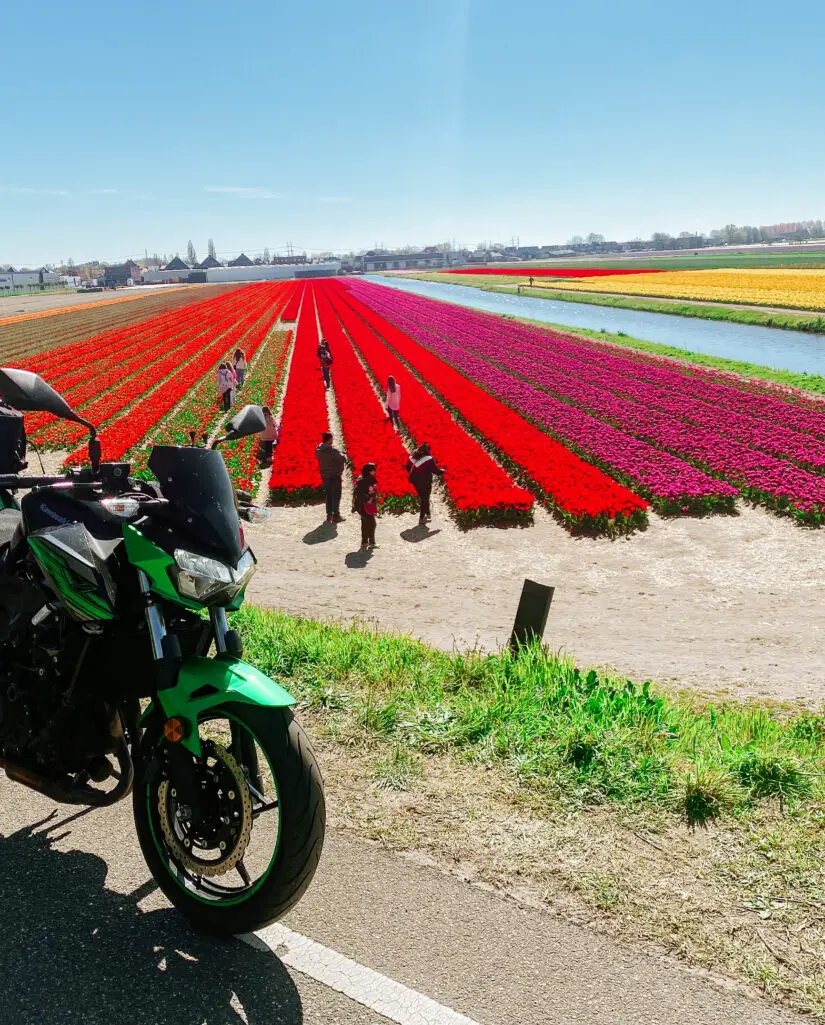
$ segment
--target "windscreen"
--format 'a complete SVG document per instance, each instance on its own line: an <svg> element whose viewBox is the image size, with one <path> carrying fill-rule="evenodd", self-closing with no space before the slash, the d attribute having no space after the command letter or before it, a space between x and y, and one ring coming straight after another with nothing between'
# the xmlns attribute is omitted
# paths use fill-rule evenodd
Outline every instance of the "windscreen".
<svg viewBox="0 0 825 1025"><path fill-rule="evenodd" d="M147 464L160 483L164 496L174 504L183 516L181 525L200 544L213 551L223 560L228 559L234 568L242 555L239 531L239 524L232 484L222 456L217 450L166 446L155 446Z"/></svg>

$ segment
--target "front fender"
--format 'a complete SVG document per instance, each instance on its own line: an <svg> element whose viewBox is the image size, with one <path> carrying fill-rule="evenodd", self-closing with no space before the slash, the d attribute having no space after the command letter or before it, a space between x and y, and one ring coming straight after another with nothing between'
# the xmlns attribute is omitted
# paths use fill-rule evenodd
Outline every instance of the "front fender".
<svg viewBox="0 0 825 1025"><path fill-rule="evenodd" d="M265 707L287 707L295 704L296 700L288 691L252 665L230 656L223 655L217 658L189 657L182 663L175 686L158 691L158 700L165 720L174 717L181 720L186 732L181 743L196 756L200 756L201 748L197 725L198 717L206 710L230 702L237 702ZM154 700L142 717L142 721L150 717L155 707Z"/></svg>

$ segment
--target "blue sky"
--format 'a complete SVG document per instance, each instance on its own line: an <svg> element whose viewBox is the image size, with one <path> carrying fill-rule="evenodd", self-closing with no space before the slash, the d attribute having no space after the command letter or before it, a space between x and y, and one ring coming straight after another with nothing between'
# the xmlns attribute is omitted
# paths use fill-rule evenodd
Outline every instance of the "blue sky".
<svg viewBox="0 0 825 1025"><path fill-rule="evenodd" d="M822 2L594 0L579 4L546 0L412 0L191 2L76 5L46 1L35 5L4 4L0 41L0 262L31 263L184 251L190 237L201 256L211 235L220 254L294 246L312 251L430 243L454 237L460 245L519 237L522 243L555 242L592 231L614 238L717 227L725 223L770 223L825 215L825 89L819 56L825 11Z"/></svg>

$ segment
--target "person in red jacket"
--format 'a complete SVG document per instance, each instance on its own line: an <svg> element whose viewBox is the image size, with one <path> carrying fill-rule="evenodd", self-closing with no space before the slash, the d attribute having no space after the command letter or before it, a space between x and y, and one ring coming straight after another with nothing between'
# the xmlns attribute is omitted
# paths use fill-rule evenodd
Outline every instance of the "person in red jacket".
<svg viewBox="0 0 825 1025"><path fill-rule="evenodd" d="M361 521L361 549L377 547L375 539L376 519L378 511L378 489L376 475L377 465L373 462L364 464L360 477L356 480L353 495L353 511L359 514Z"/></svg>
<svg viewBox="0 0 825 1025"><path fill-rule="evenodd" d="M436 474L443 478L446 469L438 465L432 456L429 443L425 442L414 450L406 464L409 480L415 489L419 497L419 524L423 526L431 517L430 500L433 478Z"/></svg>

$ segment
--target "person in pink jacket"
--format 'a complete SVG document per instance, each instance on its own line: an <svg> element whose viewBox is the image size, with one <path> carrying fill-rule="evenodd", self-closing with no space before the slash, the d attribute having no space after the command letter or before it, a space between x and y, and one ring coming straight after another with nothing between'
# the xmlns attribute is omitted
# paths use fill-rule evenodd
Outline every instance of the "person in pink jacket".
<svg viewBox="0 0 825 1025"><path fill-rule="evenodd" d="M230 363L226 362L222 362L219 367L217 377L217 385L219 397L222 402L224 412L229 412L231 409L236 379Z"/></svg>
<svg viewBox="0 0 825 1025"><path fill-rule="evenodd" d="M397 429L400 428L400 386L391 374L388 378L386 392L386 407L390 423Z"/></svg>

